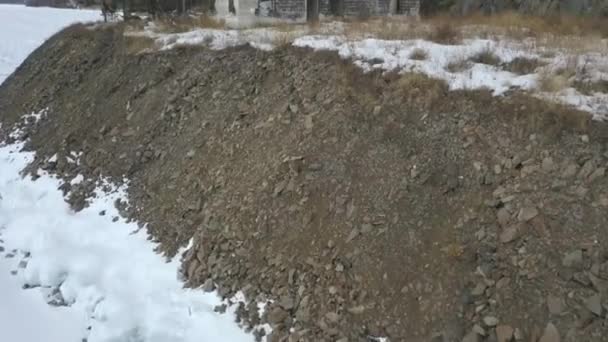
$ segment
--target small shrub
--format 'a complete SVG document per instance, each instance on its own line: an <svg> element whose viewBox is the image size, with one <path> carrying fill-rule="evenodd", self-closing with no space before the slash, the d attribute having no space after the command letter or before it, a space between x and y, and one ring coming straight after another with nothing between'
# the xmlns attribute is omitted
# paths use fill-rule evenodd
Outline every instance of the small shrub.
<svg viewBox="0 0 608 342"><path fill-rule="evenodd" d="M174 33L186 32L199 28L225 29L225 21L221 20L205 15L200 15L198 16L171 16L163 17L155 21L156 27L157 25L159 32Z"/></svg>
<svg viewBox="0 0 608 342"><path fill-rule="evenodd" d="M296 38L297 38L297 34L294 32L278 32L272 37L272 41L271 44L276 47L281 47L289 45L291 45Z"/></svg>
<svg viewBox="0 0 608 342"><path fill-rule="evenodd" d="M424 108L431 108L432 106L441 104L441 101L449 90L449 87L444 80L430 78L426 75L421 73L408 73L401 75L401 76L397 84L402 96L405 96L412 103Z"/></svg>
<svg viewBox="0 0 608 342"><path fill-rule="evenodd" d="M500 65L501 61L501 60L491 49L487 48L486 48L468 59L472 62L489 65L496 66Z"/></svg>
<svg viewBox="0 0 608 342"><path fill-rule="evenodd" d="M151 38L140 36L125 36L125 52L128 54L132 54L134 55L142 53L149 52L153 51L155 47L155 41Z"/></svg>
<svg viewBox="0 0 608 342"><path fill-rule="evenodd" d="M597 81L577 81L573 82L572 86L580 92L586 95L591 95L595 93L601 93L608 94L608 80L599 80Z"/></svg>
<svg viewBox="0 0 608 342"><path fill-rule="evenodd" d="M547 70L543 70L539 75L538 82L538 87L541 91L550 92L557 92L562 90L568 87L570 82L568 77L566 75L558 73L553 73Z"/></svg>
<svg viewBox="0 0 608 342"><path fill-rule="evenodd" d="M545 64L535 58L517 57L510 62L503 64L503 69L516 74L523 75L534 73L537 69Z"/></svg>
<svg viewBox="0 0 608 342"><path fill-rule="evenodd" d="M448 45L458 45L461 41L461 33L451 25L448 23L441 23L434 27L428 37L428 40L439 44Z"/></svg>
<svg viewBox="0 0 608 342"><path fill-rule="evenodd" d="M446 67L445 69L452 73L455 73L462 72L469 69L471 66L471 64L469 60L463 58L455 61L450 62Z"/></svg>
<svg viewBox="0 0 608 342"><path fill-rule="evenodd" d="M425 50L420 48L417 48L413 50L409 56L410 59L415 60L425 60L428 58L428 54Z"/></svg>

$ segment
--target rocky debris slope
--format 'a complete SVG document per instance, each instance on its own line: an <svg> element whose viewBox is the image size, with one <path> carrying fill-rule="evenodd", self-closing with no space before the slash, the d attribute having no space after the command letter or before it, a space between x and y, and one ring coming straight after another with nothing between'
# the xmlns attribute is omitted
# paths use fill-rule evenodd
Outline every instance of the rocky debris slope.
<svg viewBox="0 0 608 342"><path fill-rule="evenodd" d="M547 104L519 93L497 98L486 92L448 92L445 84L419 75L365 74L337 56L293 48L264 52L246 46L216 52L200 48L185 48L150 54L131 54L133 42L123 36L121 26L90 29L76 25L45 42L0 88L0 139L9 139L8 131L23 114L49 108L46 117L23 127L37 156L28 171L33 177L42 168L68 180L83 174L84 181L63 188L74 210L84 207L98 177L110 177L117 183L130 178L129 203L116 202L123 215L145 224L162 252L172 255L192 239L194 245L184 256L183 272L189 286L218 291L227 298L242 289L248 301L239 305L239 318L246 329L267 321L273 328L269 341L367 341L386 335L393 341L601 341L607 333L608 221L608 129L604 123L590 122L586 114ZM260 317L258 301L268 303Z"/></svg>

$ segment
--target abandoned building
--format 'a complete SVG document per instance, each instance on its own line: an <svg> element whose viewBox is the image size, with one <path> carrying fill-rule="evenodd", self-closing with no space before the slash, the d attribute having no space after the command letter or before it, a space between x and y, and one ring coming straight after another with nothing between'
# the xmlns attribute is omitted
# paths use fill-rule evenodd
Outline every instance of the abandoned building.
<svg viewBox="0 0 608 342"><path fill-rule="evenodd" d="M271 15L284 18L315 20L321 15L330 16L353 16L364 17L380 15L402 15L417 16L419 12L421 0L270 0Z"/></svg>

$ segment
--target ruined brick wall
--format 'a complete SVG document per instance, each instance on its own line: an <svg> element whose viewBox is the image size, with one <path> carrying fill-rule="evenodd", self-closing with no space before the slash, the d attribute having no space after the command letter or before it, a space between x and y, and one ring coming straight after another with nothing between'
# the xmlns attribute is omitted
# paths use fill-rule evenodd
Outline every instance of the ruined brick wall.
<svg viewBox="0 0 608 342"><path fill-rule="evenodd" d="M390 14L390 4L391 0L343 0L343 6L341 9L341 13L346 16L357 16L361 17L379 15L385 15ZM396 0L398 3L398 14L418 16L420 7L420 0ZM330 0L319 0L319 5L320 13L324 15L332 15ZM280 2L284 0L276 0Z"/></svg>
<svg viewBox="0 0 608 342"><path fill-rule="evenodd" d="M365 17L369 16L384 15L390 14L390 4L391 0L342 0L341 7L338 11L345 16ZM275 0L276 15L280 17L289 18L302 18L306 17L306 0ZM396 0L398 3L398 14L417 16L419 14L420 0ZM319 0L319 13L323 15L333 15L330 0Z"/></svg>
<svg viewBox="0 0 608 342"><path fill-rule="evenodd" d="M319 0L319 10L320 14L328 16L332 14L330 9L329 0Z"/></svg>
<svg viewBox="0 0 608 342"><path fill-rule="evenodd" d="M293 19L303 18L306 17L306 0L274 0L275 15L279 17Z"/></svg>
<svg viewBox="0 0 608 342"><path fill-rule="evenodd" d="M361 17L376 15L384 15L389 13L389 6L390 0L344 0L344 15L349 16L363 16Z"/></svg>
<svg viewBox="0 0 608 342"><path fill-rule="evenodd" d="M398 0L398 9L399 14L401 14L413 16L418 16L420 11L420 0Z"/></svg>

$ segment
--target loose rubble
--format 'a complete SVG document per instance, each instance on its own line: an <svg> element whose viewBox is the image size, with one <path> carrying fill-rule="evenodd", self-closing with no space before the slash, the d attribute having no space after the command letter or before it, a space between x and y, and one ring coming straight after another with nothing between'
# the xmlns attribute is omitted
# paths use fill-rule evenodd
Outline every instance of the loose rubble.
<svg viewBox="0 0 608 342"><path fill-rule="evenodd" d="M366 74L334 55L290 47L267 52L245 46L216 52L195 47L140 55L128 54L128 42L118 25L98 30L72 28L51 39L0 87L0 140L13 140L3 128L15 125L23 113L49 107L46 119L21 125L38 156L26 171L32 177L41 168L66 180L62 189L74 210L85 208L97 178L104 175L118 183L130 179L129 202L115 203L122 216L142 223L165 255L173 255L191 242L192 247L183 254L182 275L188 286L205 291L217 290L227 300L240 292L245 298L237 310L240 324L248 331L265 324L272 329L254 331L260 340L266 334L269 341L363 341L385 336L392 341L603 341L608 283L608 249L605 226L608 221L608 126L599 122L591 123L586 114L551 105L517 92L496 98L483 91L449 92L439 81L425 80L421 86L404 75L376 72Z"/></svg>

